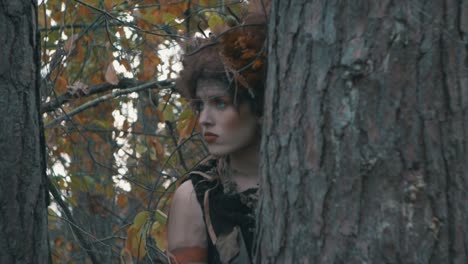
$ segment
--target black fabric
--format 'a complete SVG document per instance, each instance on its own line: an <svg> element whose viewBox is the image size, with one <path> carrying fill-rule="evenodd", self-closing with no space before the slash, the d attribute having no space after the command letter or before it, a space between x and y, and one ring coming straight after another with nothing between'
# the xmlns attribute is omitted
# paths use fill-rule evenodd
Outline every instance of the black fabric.
<svg viewBox="0 0 468 264"><path fill-rule="evenodd" d="M192 173L189 177L194 187L198 201L205 216L204 199L205 191L210 190L209 195L209 205L210 217L213 228L217 236L231 232L235 226L240 227L246 248L247 247L250 259L251 259L255 221L253 209L242 202L241 195L247 196L257 192L257 188L253 189L249 189L241 193L226 194L222 185L218 179L211 181L200 175ZM214 264L221 263L220 257L207 232L207 236L209 241L208 248L208 264ZM210 160L207 164L198 166L194 171L213 172L216 167L216 160Z"/></svg>

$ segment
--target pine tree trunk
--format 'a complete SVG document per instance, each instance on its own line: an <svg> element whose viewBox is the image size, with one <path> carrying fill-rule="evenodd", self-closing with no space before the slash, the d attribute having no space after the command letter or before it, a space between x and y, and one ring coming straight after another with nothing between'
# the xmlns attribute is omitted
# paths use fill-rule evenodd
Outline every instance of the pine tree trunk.
<svg viewBox="0 0 468 264"><path fill-rule="evenodd" d="M2 152L0 161L0 263L48 263L47 214L45 179L44 144L39 112L39 44L36 19L37 13L36 1L16 0L14 1L0 1L0 148Z"/></svg>
<svg viewBox="0 0 468 264"><path fill-rule="evenodd" d="M468 263L468 1L443 0L381 1L296 0L288 1L274 0L271 13L269 45L270 52L262 149L262 197L259 203L257 263Z"/></svg>

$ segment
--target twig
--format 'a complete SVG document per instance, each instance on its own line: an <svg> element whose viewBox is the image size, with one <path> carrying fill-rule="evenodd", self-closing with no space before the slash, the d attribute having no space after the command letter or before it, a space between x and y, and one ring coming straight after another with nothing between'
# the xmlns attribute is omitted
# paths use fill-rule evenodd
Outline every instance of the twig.
<svg viewBox="0 0 468 264"><path fill-rule="evenodd" d="M175 146L176 147L180 162L185 171L189 170L188 169L187 166L183 157L183 154L178 146L177 140L175 136L175 132L173 127L171 123L172 122L166 121L166 123L165 123L168 127L170 135Z"/></svg>
<svg viewBox="0 0 468 264"><path fill-rule="evenodd" d="M63 200L60 194L56 188L51 181L49 177L46 178L48 190L50 191L53 196L55 200L62 210L70 223L70 226L73 232L76 236L81 245L85 250L93 263L98 263L97 260L96 256L93 254L91 245L89 244L83 236L80 229L78 228L79 226L75 221L72 215L72 214Z"/></svg>
<svg viewBox="0 0 468 264"><path fill-rule="evenodd" d="M123 90L115 91L90 101L76 108L62 116L59 117L53 120L44 126L45 129L52 127L57 124L64 120L69 119L73 116L80 113L89 108L97 105L112 98L116 98L122 95L128 94L151 88L155 86L157 87L161 87L161 81L152 81L132 88Z"/></svg>
<svg viewBox="0 0 468 264"><path fill-rule="evenodd" d="M136 82L131 79L122 79L117 86L109 83L104 83L93 86L89 88L88 96L91 95L109 91L109 90L119 88L124 89L134 85ZM46 103L41 106L41 113L45 113L49 112L54 111L60 106L72 100L77 98L77 97L68 92L66 92L56 97L53 101Z"/></svg>
<svg viewBox="0 0 468 264"><path fill-rule="evenodd" d="M128 22L126 22L118 18L105 10L100 9L91 5L80 0L73 0L95 11L103 14L111 18L125 26L129 26L128 27L139 31L144 33L165 37L179 38L183 38L184 37L174 34L163 34L152 32L154 31L146 30L142 29L135 25Z"/></svg>

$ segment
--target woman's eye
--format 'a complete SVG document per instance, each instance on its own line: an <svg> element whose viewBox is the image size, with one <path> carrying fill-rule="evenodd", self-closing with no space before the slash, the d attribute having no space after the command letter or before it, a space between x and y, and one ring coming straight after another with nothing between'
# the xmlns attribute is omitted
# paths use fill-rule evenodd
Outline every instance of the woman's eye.
<svg viewBox="0 0 468 264"><path fill-rule="evenodd" d="M223 100L219 98L216 98L214 101L215 105L217 109L224 110L227 106L226 102Z"/></svg>

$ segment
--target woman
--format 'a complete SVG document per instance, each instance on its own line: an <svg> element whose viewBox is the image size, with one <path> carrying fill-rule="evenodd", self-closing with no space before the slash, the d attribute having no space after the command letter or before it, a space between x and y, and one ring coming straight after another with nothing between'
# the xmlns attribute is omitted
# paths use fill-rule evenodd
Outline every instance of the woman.
<svg viewBox="0 0 468 264"><path fill-rule="evenodd" d="M189 99L198 115L200 131L213 158L194 169L189 175L188 180L182 183L175 192L170 211L168 227L168 247L173 263L251 263L254 226L254 210L257 200L260 134L265 76L265 54L264 50L265 24L261 22L261 16L252 16L245 20L244 24L234 29L228 30L218 38L203 46L184 58L184 69L181 73L177 86L183 96Z"/></svg>

